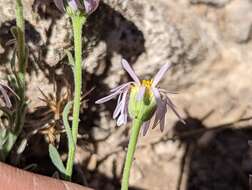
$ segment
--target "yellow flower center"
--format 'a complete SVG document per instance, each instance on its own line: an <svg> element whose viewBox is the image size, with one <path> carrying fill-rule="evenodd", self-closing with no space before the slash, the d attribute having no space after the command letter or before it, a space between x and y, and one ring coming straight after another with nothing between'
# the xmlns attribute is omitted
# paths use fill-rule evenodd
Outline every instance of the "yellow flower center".
<svg viewBox="0 0 252 190"><path fill-rule="evenodd" d="M144 86L149 90L150 89L153 82L153 80L142 80L142 85Z"/></svg>
<svg viewBox="0 0 252 190"><path fill-rule="evenodd" d="M153 80L142 80L141 85L145 87L146 88L146 92L145 95L150 96L152 95L151 86L153 82ZM140 90L139 89L139 86L135 85L133 85L131 89L131 90L136 91Z"/></svg>
<svg viewBox="0 0 252 190"><path fill-rule="evenodd" d="M153 82L153 80L142 80L142 87L143 85L146 89L146 93L144 94L150 97L154 96L153 95L151 88L151 86Z"/></svg>

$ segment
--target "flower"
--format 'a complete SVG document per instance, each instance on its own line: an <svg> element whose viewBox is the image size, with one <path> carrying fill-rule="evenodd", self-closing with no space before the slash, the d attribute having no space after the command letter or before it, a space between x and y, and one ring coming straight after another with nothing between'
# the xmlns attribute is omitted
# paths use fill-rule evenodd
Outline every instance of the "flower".
<svg viewBox="0 0 252 190"><path fill-rule="evenodd" d="M123 84L111 90L111 94L105 97L100 99L94 103L99 104L106 102L119 95L116 107L113 114L113 118L116 119L117 117L117 125L119 126L127 123L128 115L134 119L139 119L143 121L143 135L145 135L150 125L151 118L155 119L152 128L154 128L160 123L160 130L163 131L165 123L165 116L167 112L168 106L174 112L181 122L185 123L184 121L178 113L175 108L175 106L167 94L171 92L165 90L158 87L157 86L160 81L163 77L166 72L170 67L170 64L164 64L152 80L144 80L140 81L136 74L130 66L128 62L123 59L122 64L123 68L126 70L133 80L133 81Z"/></svg>
<svg viewBox="0 0 252 190"><path fill-rule="evenodd" d="M89 15L90 14L94 12L97 8L99 4L99 0L54 0L54 2L58 9L64 12L66 11L67 7L69 7L74 11L80 10L81 11L85 11L85 13Z"/></svg>

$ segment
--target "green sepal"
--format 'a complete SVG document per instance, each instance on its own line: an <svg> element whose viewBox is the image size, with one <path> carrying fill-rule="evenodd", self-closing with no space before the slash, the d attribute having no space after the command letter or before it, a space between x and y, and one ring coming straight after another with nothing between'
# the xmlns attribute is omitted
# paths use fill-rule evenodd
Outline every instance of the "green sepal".
<svg viewBox="0 0 252 190"><path fill-rule="evenodd" d="M139 87L134 87L132 88L131 88L129 100L128 108L130 116L132 119L136 119L140 120L144 122L150 120L156 110L157 104L156 100L153 94L147 91L147 88L146 90L143 99L139 101L137 100L137 96L139 92Z"/></svg>

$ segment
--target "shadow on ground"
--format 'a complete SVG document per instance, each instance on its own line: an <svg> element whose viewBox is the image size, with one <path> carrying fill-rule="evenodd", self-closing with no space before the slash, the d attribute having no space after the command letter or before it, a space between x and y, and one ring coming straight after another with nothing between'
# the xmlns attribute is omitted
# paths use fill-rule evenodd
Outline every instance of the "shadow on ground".
<svg viewBox="0 0 252 190"><path fill-rule="evenodd" d="M249 155L250 149L248 145L248 140L252 139L252 130L251 126L244 126L240 129L235 127L239 122L245 122L246 120L242 120L224 125L212 127L207 127L203 125L202 120L188 116L186 119L187 125L185 126L179 122L174 127L175 134L185 148L185 152L181 162L180 178L178 180L177 190L181 190L182 177L187 176L185 190L227 190L225 189L233 190L242 190L249 189L249 175L252 171L252 160ZM246 119L251 120L251 117Z"/></svg>

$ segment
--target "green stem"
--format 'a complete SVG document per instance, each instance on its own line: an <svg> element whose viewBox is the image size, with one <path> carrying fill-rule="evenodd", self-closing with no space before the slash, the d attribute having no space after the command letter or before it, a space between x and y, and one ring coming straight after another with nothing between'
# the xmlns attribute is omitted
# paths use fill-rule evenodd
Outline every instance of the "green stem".
<svg viewBox="0 0 252 190"><path fill-rule="evenodd" d="M26 116L26 106L25 91L26 89L25 76L27 61L27 51L25 43L25 24L23 12L23 8L22 1L20 0L16 0L16 39L18 64L17 83L18 83L16 87L17 87L16 92L20 98L17 103L17 109L15 113L15 122L13 125L14 127L9 130L7 136L8 136L7 141L4 146L2 151L3 151L5 156L4 160L6 158L12 149L15 143L23 128L25 116Z"/></svg>
<svg viewBox="0 0 252 190"><path fill-rule="evenodd" d="M25 86L24 82L25 80L26 64L27 60L26 56L25 37L25 23L23 13L23 8L22 1L20 0L16 0L16 17L17 35L17 51L19 63L19 75L23 84L21 85Z"/></svg>
<svg viewBox="0 0 252 190"><path fill-rule="evenodd" d="M139 132L143 123L141 120L135 119L134 118L133 125L131 131L130 141L129 142L127 154L124 168L123 173L122 183L121 190L128 190L129 181L130 171L132 165L134 153L136 148Z"/></svg>
<svg viewBox="0 0 252 190"><path fill-rule="evenodd" d="M18 76L21 83L18 90L18 94L20 99L17 112L16 115L16 124L14 133L18 136L22 130L24 124L24 120L26 112L25 110L26 108L25 92L26 88L25 78L27 61L27 53L25 41L25 22L23 12L23 7L22 0L16 0L16 17L17 37L17 47L18 65L19 69L18 72ZM12 141L15 142L16 140Z"/></svg>
<svg viewBox="0 0 252 190"><path fill-rule="evenodd" d="M82 29L86 19L83 15L73 15L75 16L71 16L73 28L74 40L75 63L74 68L74 80L75 84L74 99L73 112L72 133L74 145L69 149L68 158L67 162L66 175L69 181L71 179L74 161L76 144L77 142L78 127L79 121L80 104L81 98L82 76Z"/></svg>

